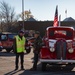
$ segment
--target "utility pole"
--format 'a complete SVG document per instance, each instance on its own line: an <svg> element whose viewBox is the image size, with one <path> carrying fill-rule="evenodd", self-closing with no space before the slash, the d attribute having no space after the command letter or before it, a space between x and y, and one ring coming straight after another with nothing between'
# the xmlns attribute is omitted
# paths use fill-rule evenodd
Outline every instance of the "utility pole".
<svg viewBox="0 0 75 75"><path fill-rule="evenodd" d="M24 0L22 0L22 18L23 24L22 22L23 26L22 24L23 27L23 31L24 29Z"/></svg>

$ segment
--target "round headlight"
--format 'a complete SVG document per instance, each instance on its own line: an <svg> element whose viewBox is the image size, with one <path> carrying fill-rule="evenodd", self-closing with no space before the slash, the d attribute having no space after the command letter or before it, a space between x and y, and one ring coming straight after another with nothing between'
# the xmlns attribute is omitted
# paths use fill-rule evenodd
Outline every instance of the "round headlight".
<svg viewBox="0 0 75 75"><path fill-rule="evenodd" d="M74 52L73 48L71 48L67 51L70 53L73 53Z"/></svg>
<svg viewBox="0 0 75 75"><path fill-rule="evenodd" d="M50 51L53 52L56 50L54 48L50 48Z"/></svg>

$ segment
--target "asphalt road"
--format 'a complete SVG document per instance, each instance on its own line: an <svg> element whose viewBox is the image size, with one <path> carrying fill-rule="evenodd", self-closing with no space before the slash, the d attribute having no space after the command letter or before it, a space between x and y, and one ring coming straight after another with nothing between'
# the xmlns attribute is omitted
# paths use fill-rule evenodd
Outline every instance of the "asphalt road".
<svg viewBox="0 0 75 75"><path fill-rule="evenodd" d="M19 70L15 71L14 72L15 66L15 54L11 52L10 53L6 53L4 49L1 53L0 51L0 75L75 75L75 65L47 65L47 71L43 72L41 70L41 65L39 61L38 66L38 67L37 71L30 71L30 68L32 68L33 62L32 64L33 60L33 52L29 53L30 54L25 54L24 57L24 64L25 70L24 71L20 70L20 62L19 65Z"/></svg>

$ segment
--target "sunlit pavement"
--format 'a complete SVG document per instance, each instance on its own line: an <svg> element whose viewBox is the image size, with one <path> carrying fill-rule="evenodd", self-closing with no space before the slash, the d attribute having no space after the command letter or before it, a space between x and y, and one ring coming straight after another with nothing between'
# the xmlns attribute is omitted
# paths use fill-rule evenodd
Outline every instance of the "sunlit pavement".
<svg viewBox="0 0 75 75"><path fill-rule="evenodd" d="M16 75L22 73L24 71L20 71L20 60L19 63L19 68L18 73L16 70L15 73L14 72L15 66L15 54L11 53L6 53L5 50L2 52L0 52L0 75L8 74L9 75L13 72L14 74ZM28 54L25 54L24 57L24 65L25 69L28 69L32 67L32 63L31 65L32 62L31 57L32 59L33 55L32 53Z"/></svg>
<svg viewBox="0 0 75 75"><path fill-rule="evenodd" d="M3 52L0 52L0 75L75 75L75 69L74 65L69 65L65 67L65 66L61 68L61 67L57 65L55 66L50 66L49 68L49 65L46 72L42 72L41 69L41 65L42 64L38 63L38 67L37 71L31 71L28 69L32 68L33 62L32 64L33 60L33 52L29 53L30 54L25 54L24 57L24 64L25 70L21 71L23 70L20 70L20 62L19 65L19 69L16 71L14 71L15 67L15 54L11 53L13 52L9 53L6 53L4 49Z"/></svg>

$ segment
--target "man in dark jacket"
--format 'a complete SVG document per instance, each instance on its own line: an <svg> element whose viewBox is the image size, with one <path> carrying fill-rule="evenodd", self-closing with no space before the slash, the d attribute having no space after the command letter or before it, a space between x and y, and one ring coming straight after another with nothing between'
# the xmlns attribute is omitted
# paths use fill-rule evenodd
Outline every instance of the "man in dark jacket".
<svg viewBox="0 0 75 75"><path fill-rule="evenodd" d="M29 69L32 70L37 70L37 68L38 56L39 55L42 42L42 40L40 36L40 34L37 30L34 35L34 36L33 49L34 57L33 68Z"/></svg>

